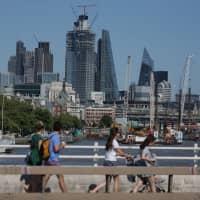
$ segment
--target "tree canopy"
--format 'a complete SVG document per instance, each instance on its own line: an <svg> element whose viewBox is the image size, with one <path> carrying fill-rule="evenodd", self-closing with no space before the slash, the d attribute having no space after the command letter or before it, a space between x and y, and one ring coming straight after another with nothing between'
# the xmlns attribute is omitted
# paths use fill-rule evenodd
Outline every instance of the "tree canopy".
<svg viewBox="0 0 200 200"><path fill-rule="evenodd" d="M7 99L4 95L4 104L3 101L3 97L1 94L0 99L0 105L2 106L3 112L3 133L19 133L23 135L27 135L30 134L34 132L36 122L39 120L43 121L45 125L45 128L50 131L52 129L53 123L56 120L60 120L63 125L64 129L77 128L82 128L83 125L81 121L76 117L70 115L69 113L65 114L61 114L61 116L57 117L53 117L51 113L46 109L39 108L33 109L33 107L30 102L19 101L19 100L13 98L11 99ZM1 114L0 119L2 122L2 116Z"/></svg>

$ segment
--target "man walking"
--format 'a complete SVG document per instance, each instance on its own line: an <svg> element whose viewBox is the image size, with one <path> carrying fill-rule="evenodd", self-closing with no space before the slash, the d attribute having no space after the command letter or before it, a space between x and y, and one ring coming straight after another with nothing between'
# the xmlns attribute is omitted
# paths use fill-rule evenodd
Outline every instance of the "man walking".
<svg viewBox="0 0 200 200"><path fill-rule="evenodd" d="M60 136L62 128L61 124L59 121L55 121L53 127L53 132L48 136L50 139L50 144L49 148L50 156L48 160L49 161L45 161L45 165L50 166L60 166L59 155L59 153L65 146L66 145L65 142L61 142L60 140ZM67 192L67 188L64 179L64 175L60 174L55 175L57 176L58 180L59 186L62 192ZM44 182L43 186L44 190L47 184L47 183L51 176L51 173L50 175L46 175L44 178Z"/></svg>

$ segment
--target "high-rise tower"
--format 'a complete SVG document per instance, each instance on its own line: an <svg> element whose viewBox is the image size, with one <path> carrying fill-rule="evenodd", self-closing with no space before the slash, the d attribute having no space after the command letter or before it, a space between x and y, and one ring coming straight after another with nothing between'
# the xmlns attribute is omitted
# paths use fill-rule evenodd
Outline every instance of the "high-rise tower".
<svg viewBox="0 0 200 200"><path fill-rule="evenodd" d="M17 41L16 46L16 73L15 71L17 82L21 83L22 81L23 83L24 69L24 61L25 57L26 49L23 42L21 41Z"/></svg>
<svg viewBox="0 0 200 200"><path fill-rule="evenodd" d="M150 86L150 79L151 73L153 70L154 66L154 62L150 56L146 48L144 48L141 67L139 78L138 85L141 86Z"/></svg>
<svg viewBox="0 0 200 200"><path fill-rule="evenodd" d="M116 75L115 68L112 51L110 37L109 31L105 30L102 30L102 38L98 40L98 47L97 58L97 62L96 81L96 89L97 91L101 91L105 93L105 100L108 101L112 101L117 99L118 97L118 87Z"/></svg>
<svg viewBox="0 0 200 200"><path fill-rule="evenodd" d="M38 44L38 48L35 48L35 81L37 81L37 77L38 73L49 72L53 72L53 55L50 50L50 46L49 42L39 42Z"/></svg>
<svg viewBox="0 0 200 200"><path fill-rule="evenodd" d="M95 47L95 34L90 31L88 21L88 17L85 13L79 16L78 20L74 24L74 29L68 32L66 36L66 47L65 70L65 80L73 85L72 86L79 95L81 103L85 103L89 98L90 100L91 93L94 89L95 73L96 64Z"/></svg>

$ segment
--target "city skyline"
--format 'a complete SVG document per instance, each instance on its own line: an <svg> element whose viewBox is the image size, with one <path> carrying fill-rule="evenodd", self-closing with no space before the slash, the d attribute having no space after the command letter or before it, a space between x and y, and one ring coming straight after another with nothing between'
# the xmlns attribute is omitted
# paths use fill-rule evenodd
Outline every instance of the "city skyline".
<svg viewBox="0 0 200 200"><path fill-rule="evenodd" d="M145 46L154 61L154 69L157 71L169 71L169 80L172 84L173 90L178 90L182 71L185 63L185 59L188 54L194 54L191 67L191 73L190 77L191 81L192 93L200 94L198 75L200 63L200 48L198 44L200 35L200 28L199 26L200 14L198 10L200 3L198 0L178 0L161 2L158 0L148 2L144 0L139 2L128 0L124 2L108 1L73 1L61 0L57 2L53 0L38 0L32 1L18 0L17 2L9 0L2 0L0 10L0 21L2 25L1 37L0 60L0 64L1 72L6 72L8 60L15 52L15 45L18 40L23 41L27 49L34 49L37 45L35 35L39 41L49 41L51 46L51 51L54 55L54 72L59 72L64 75L65 67L65 41L66 33L72 29L75 18L71 5L78 16L84 11L76 6L82 4L96 4L96 7L88 7L86 10L90 20L94 19L97 12L98 15L92 27L92 31L96 34L96 39L99 38L103 29L107 29L110 33L114 60L119 88L123 90L127 57L131 56L133 60L132 68L133 74L131 81L138 82L143 50Z"/></svg>

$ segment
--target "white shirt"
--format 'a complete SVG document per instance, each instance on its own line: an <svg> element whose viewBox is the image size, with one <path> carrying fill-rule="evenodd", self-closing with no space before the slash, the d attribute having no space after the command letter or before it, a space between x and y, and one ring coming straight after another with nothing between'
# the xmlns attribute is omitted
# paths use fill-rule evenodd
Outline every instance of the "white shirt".
<svg viewBox="0 0 200 200"><path fill-rule="evenodd" d="M113 139L112 146L113 146L112 149L109 150L105 152L105 160L113 161L117 161L117 154L116 149L119 148L119 145L116 139Z"/></svg>

